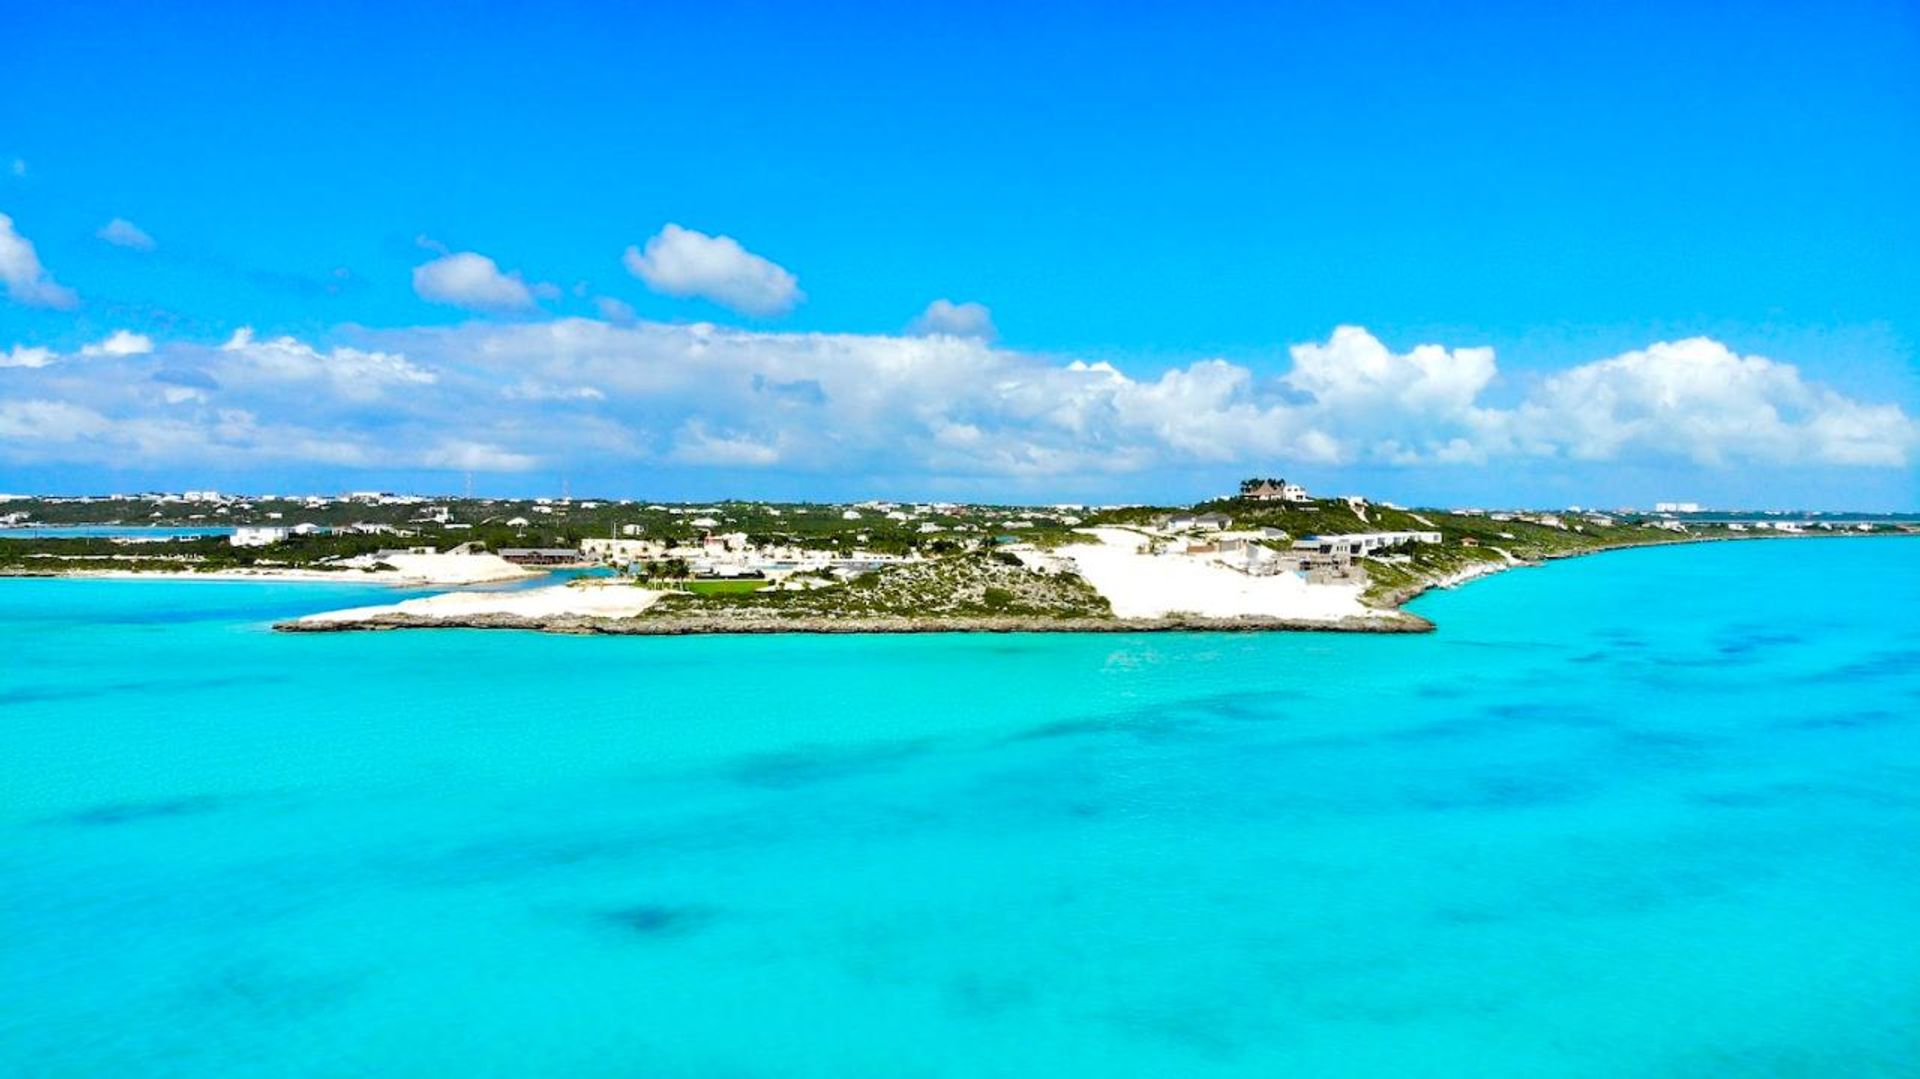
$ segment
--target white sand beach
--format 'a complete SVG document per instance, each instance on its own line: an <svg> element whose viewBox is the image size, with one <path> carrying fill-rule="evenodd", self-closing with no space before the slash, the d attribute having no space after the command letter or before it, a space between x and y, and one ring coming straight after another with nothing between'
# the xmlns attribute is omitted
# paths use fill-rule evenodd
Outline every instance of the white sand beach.
<svg viewBox="0 0 1920 1079"><path fill-rule="evenodd" d="M1079 530L1095 542L1059 548L1055 554L1072 559L1082 577L1109 601L1116 616L1123 618L1155 618L1177 613L1216 617L1256 616L1330 622L1344 619L1397 617L1394 613L1363 605L1360 584L1309 584L1291 572L1261 577L1250 576L1207 559L1174 555L1158 556L1143 553L1149 537L1124 528L1096 528Z"/></svg>
<svg viewBox="0 0 1920 1079"><path fill-rule="evenodd" d="M469 553L465 554L387 554L379 560L395 568L391 571L377 570L368 575L378 580L388 573L398 583L442 584L472 584L525 578L539 575L539 571L530 570L490 553Z"/></svg>
<svg viewBox="0 0 1920 1079"><path fill-rule="evenodd" d="M393 604L358 607L309 615L297 620L304 623L354 623L394 615L453 620L485 616L507 616L534 619L568 617L624 618L639 614L658 600L663 593L625 584L595 582L498 592L454 592L422 597Z"/></svg>

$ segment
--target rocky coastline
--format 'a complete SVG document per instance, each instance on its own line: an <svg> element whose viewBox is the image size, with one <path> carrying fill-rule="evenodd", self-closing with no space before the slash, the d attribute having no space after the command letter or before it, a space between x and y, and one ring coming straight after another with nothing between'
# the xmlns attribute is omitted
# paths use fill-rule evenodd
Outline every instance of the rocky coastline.
<svg viewBox="0 0 1920 1079"><path fill-rule="evenodd" d="M1433 623L1404 611L1375 617L1322 621L1250 617L1218 618L1173 616L1147 619L1026 617L1020 616L953 617L949 616L909 617L648 616L613 618L572 616L538 617L498 614L437 617L385 613L351 621L288 620L273 626L281 632L316 633L419 629L505 629L576 635L651 636L798 634L1046 633L1231 632L1309 631L1355 633L1419 633L1433 631Z"/></svg>

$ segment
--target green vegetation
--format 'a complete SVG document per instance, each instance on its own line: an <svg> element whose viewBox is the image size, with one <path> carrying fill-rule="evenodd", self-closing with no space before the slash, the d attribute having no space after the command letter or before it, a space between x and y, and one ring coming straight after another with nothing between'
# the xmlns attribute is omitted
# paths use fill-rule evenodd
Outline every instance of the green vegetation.
<svg viewBox="0 0 1920 1079"><path fill-rule="evenodd" d="M645 617L707 616L748 619L758 617L801 618L966 617L1111 618L1109 604L1076 574L1039 574L987 554L964 554L890 566L849 581L815 588L770 591L711 591L703 593L669 593Z"/></svg>
<svg viewBox="0 0 1920 1079"><path fill-rule="evenodd" d="M1413 543L1355 562L1368 575L1367 602L1384 606L1396 605L1418 590L1481 565L1503 565L1509 556L1524 563L1611 548L1701 539L1762 538L1774 533L1732 530L1726 522L1698 518L1685 521L1685 533L1662 528L1658 519L1645 514L1528 513L1466 514L1437 509L1403 509L1344 499L1317 499L1300 504L1234 497L1204 502L1191 509L1231 516L1233 529L1279 528L1291 538L1386 531L1437 531L1444 537L1439 544ZM1151 507L1130 507L1093 514L1087 523L1146 525L1169 510ZM1869 524L1873 531L1910 531L1910 523L1889 521Z"/></svg>
<svg viewBox="0 0 1920 1079"><path fill-rule="evenodd" d="M686 558L666 558L626 568L637 583L672 591L656 612L734 617L1109 617L1108 605L1078 576L1035 574L1000 548L1013 540L1046 551L1083 539L1074 530L1092 525L1145 525L1175 508L1142 506L1097 510L995 505L770 503L735 501L688 505L596 500L426 499L184 499L135 497L0 500L0 518L39 524L208 527L313 525L342 532L299 535L264 547L233 547L224 536L133 542L102 538L0 537L0 575L91 571L208 571L271 567L335 570L337 560L395 547L576 547L587 537L639 538L684 548L709 535L743 536L750 547L919 557L850 582L815 577L816 588L768 588L761 580L695 580ZM1299 503L1232 497L1200 503L1192 511L1230 515L1234 530L1272 528L1284 534L1252 541L1289 555L1294 538L1383 531L1439 531L1441 544L1411 543L1354 563L1367 576L1366 600L1390 607L1428 586L1483 566L1538 560L1606 548L1693 539L1767 536L1696 515L1677 533L1664 521L1638 514L1524 513L1467 514L1325 498ZM1871 531L1915 531L1910 520L1868 520Z"/></svg>
<svg viewBox="0 0 1920 1079"><path fill-rule="evenodd" d="M764 579L721 579L719 580L693 580L685 582L683 586L686 590L696 595L714 595L752 593L763 589L768 585Z"/></svg>
<svg viewBox="0 0 1920 1079"><path fill-rule="evenodd" d="M754 546L790 546L838 552L939 555L965 552L1002 533L1047 546L1070 536L1074 515L1041 508L992 505L770 503L727 501L688 505L605 500L441 499L388 502L336 499L312 504L303 499L255 498L211 502L135 497L0 500L0 519L14 514L39 525L102 525L179 527L290 526L304 523L331 530L357 525L390 528L390 534L370 536L374 549L419 543L445 548L470 542L489 550L511 547L577 547L584 538L633 536L675 544L691 544L707 533L743 533Z"/></svg>
<svg viewBox="0 0 1920 1079"><path fill-rule="evenodd" d="M214 571L258 567L326 569L325 560L365 555L406 542L387 535L315 535L291 537L284 542L265 547L235 547L223 536L125 542L104 538L80 538L0 537L0 573L47 573L77 571Z"/></svg>

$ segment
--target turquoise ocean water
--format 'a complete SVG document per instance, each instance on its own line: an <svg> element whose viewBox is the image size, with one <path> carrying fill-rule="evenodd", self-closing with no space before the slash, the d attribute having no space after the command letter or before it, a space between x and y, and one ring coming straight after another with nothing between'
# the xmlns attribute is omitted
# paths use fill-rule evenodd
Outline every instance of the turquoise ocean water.
<svg viewBox="0 0 1920 1079"><path fill-rule="evenodd" d="M235 528L219 526L198 527L81 525L77 526L33 526L0 528L0 538L23 539L54 539L97 538L160 541L174 539L233 535Z"/></svg>
<svg viewBox="0 0 1920 1079"><path fill-rule="evenodd" d="M0 1072L10 1076L1920 1076L1920 540L1751 542L1623 552L1502 575L1416 604L1442 628L1431 636L1201 635L588 639L467 631L298 636L266 633L269 620L383 594L364 586L0 580Z"/></svg>

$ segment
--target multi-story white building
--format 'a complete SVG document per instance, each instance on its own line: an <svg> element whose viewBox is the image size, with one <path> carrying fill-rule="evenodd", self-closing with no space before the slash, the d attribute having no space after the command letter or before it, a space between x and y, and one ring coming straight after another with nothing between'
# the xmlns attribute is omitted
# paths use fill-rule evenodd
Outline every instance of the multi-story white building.
<svg viewBox="0 0 1920 1079"><path fill-rule="evenodd" d="M273 526L243 526L237 528L229 538L230 545L236 547L249 547L266 546L286 540L291 532L288 528Z"/></svg>

